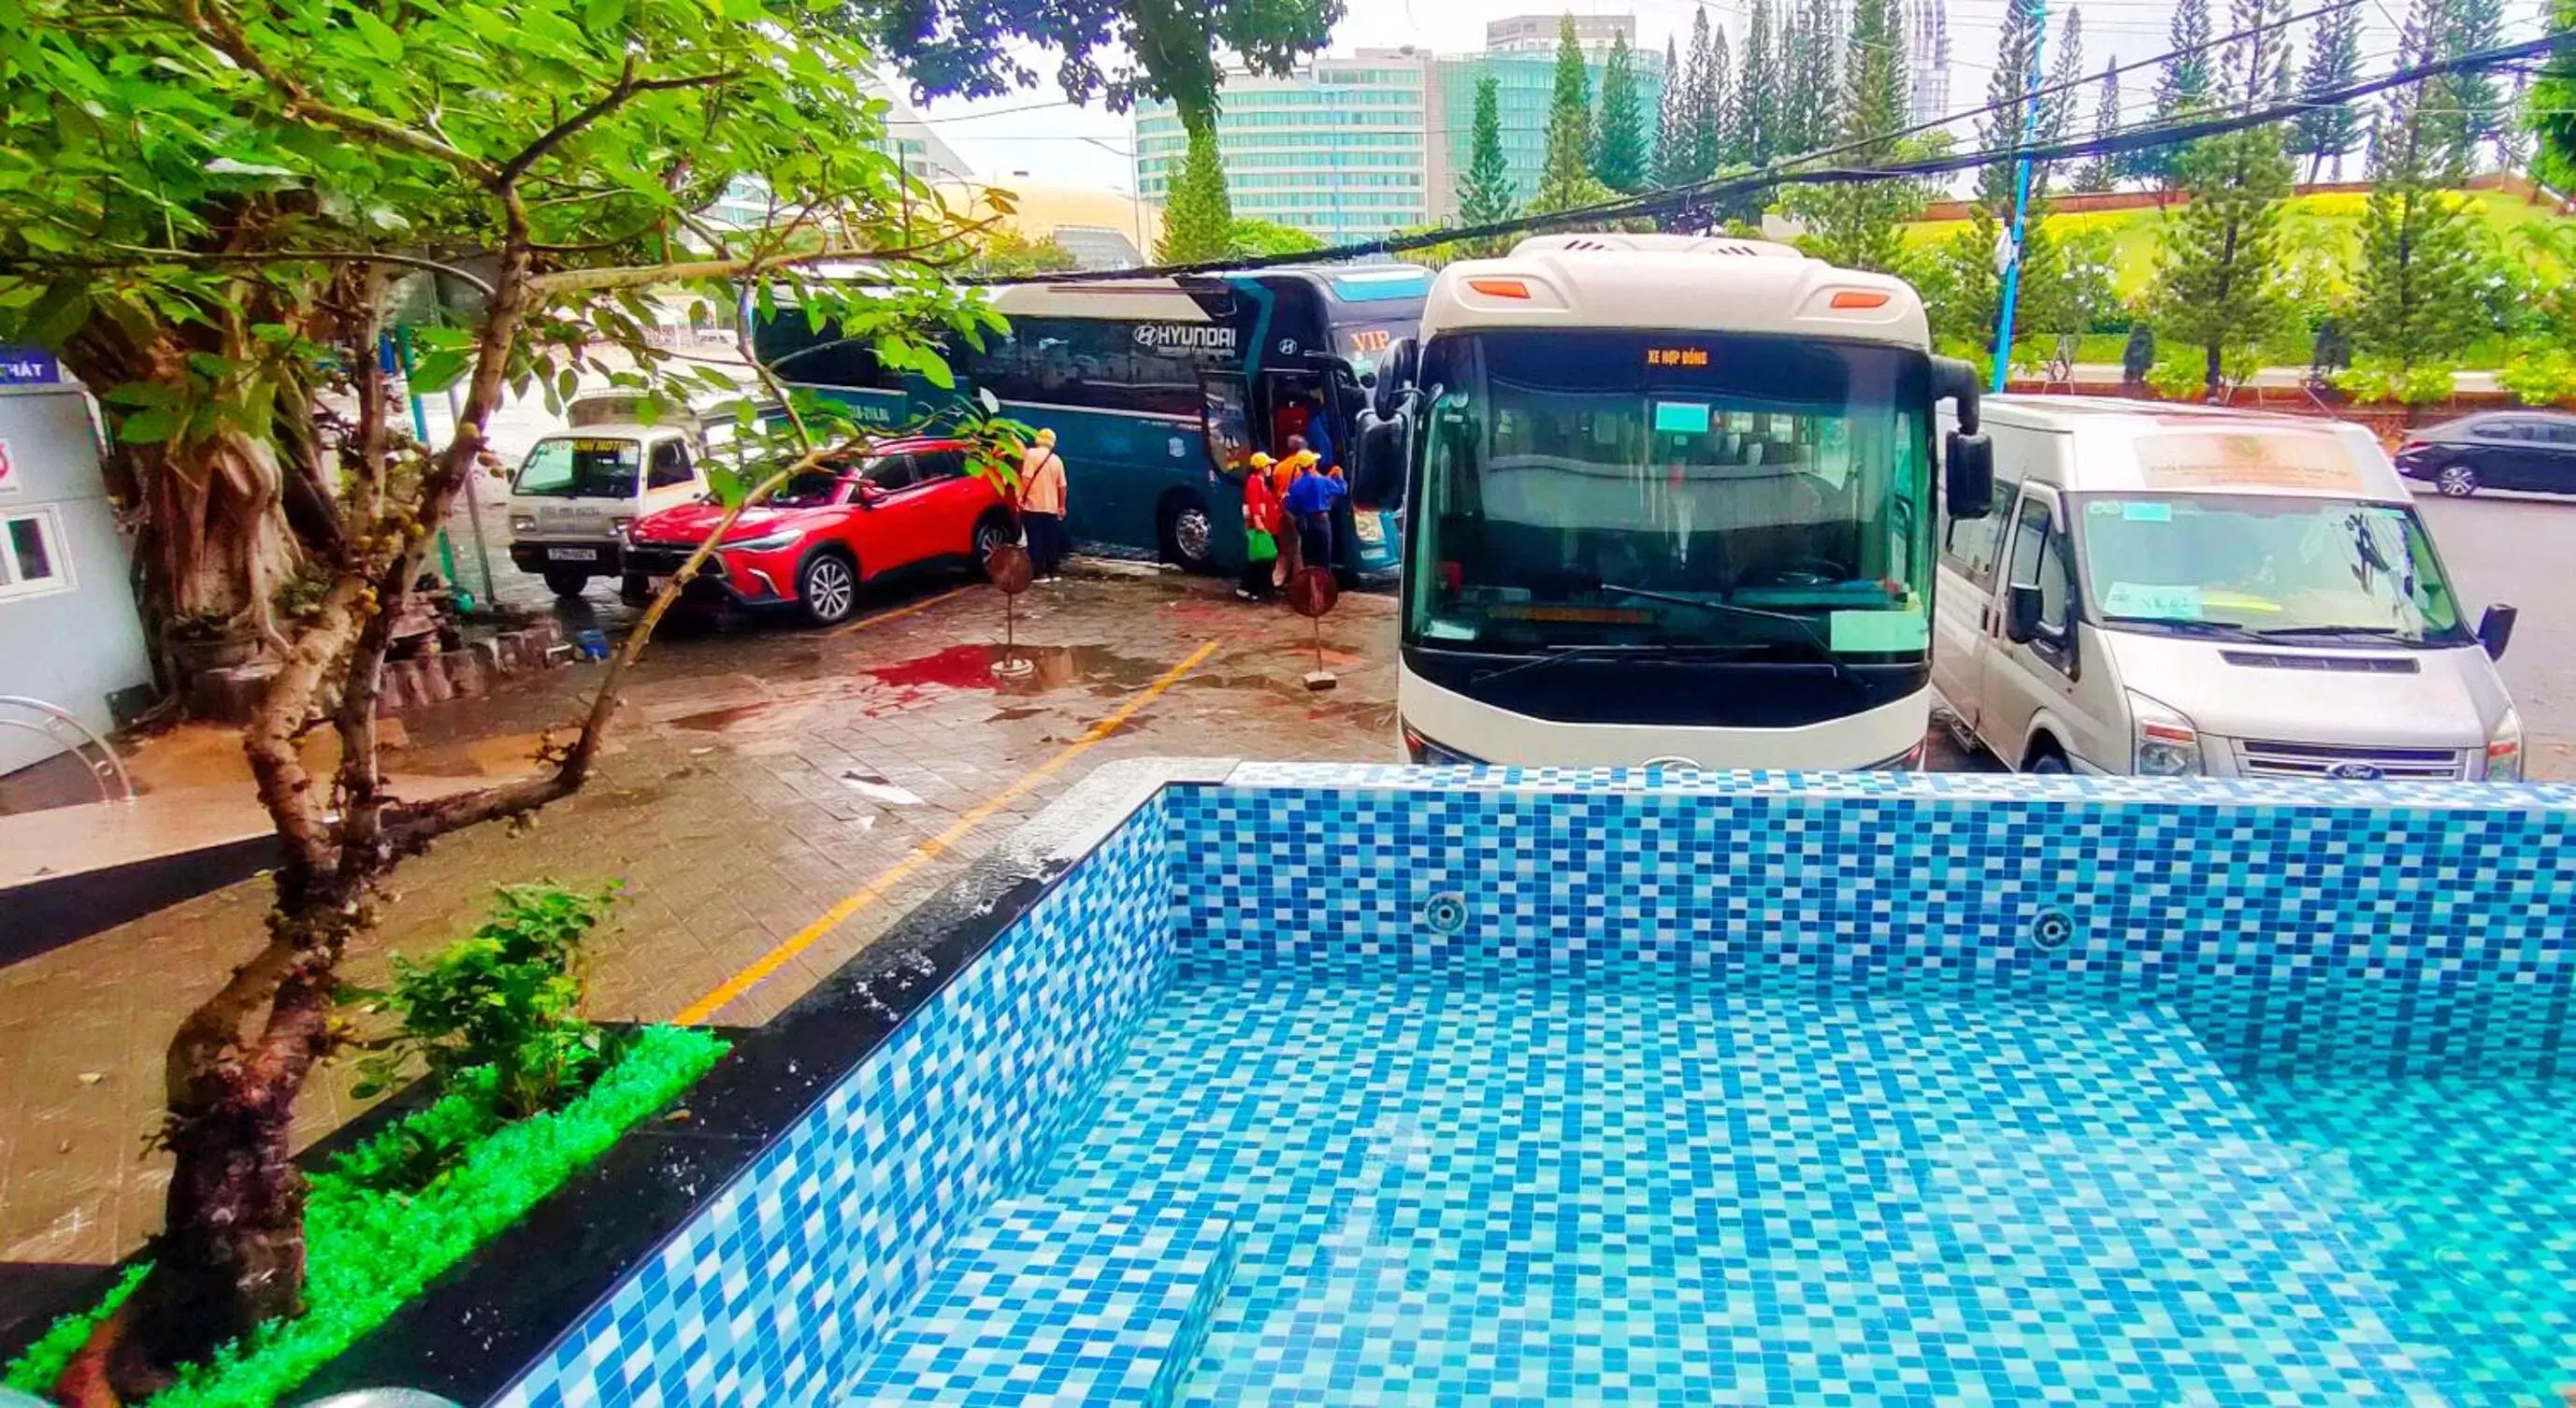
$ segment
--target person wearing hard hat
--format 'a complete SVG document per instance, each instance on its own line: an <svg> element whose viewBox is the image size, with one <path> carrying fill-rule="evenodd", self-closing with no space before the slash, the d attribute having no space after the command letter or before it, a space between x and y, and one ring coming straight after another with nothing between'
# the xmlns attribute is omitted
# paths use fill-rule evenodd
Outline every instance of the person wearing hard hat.
<svg viewBox="0 0 2576 1408"><path fill-rule="evenodd" d="M1020 470L1022 516L1034 582L1057 582L1061 564L1070 546L1064 523L1067 510L1067 482L1062 458L1056 449L1056 431L1043 427L1023 454Z"/></svg>

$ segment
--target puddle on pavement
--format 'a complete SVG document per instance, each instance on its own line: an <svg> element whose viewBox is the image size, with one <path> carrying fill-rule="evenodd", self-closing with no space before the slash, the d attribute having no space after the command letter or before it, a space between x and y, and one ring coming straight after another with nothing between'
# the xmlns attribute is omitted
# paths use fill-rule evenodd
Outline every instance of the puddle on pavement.
<svg viewBox="0 0 2576 1408"><path fill-rule="evenodd" d="M1124 693L1152 683L1170 668L1169 662L1131 657L1097 645L1054 646L1020 645L1006 649L998 643L963 644L911 660L866 668L865 672L882 683L904 691L932 685L954 690L980 690L1016 696L1041 694L1079 685L1104 693ZM1027 673L1005 676L994 671L1006 659L1027 664Z"/></svg>

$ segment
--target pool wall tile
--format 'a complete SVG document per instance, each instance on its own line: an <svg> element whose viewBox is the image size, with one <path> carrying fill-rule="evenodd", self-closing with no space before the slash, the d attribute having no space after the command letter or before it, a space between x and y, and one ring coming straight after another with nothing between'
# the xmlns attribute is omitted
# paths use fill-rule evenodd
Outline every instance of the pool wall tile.
<svg viewBox="0 0 2576 1408"><path fill-rule="evenodd" d="M1931 999L1975 993L2169 1010L2234 1071L2558 1074L2576 986L2576 788L2407 784L2372 790L2282 783L1898 776L1660 776L1641 773L1244 765L1224 782L1173 783L1117 828L494 1401L504 1404L826 1403L849 1382L920 1292L946 1246L1049 1157L1169 982L1291 968L1302 978L1605 976L1642 983L1725 980L1751 991Z"/></svg>
<svg viewBox="0 0 2576 1408"><path fill-rule="evenodd" d="M914 1297L954 1234L978 1220L1054 1142L1119 1055L1170 976L1170 893L1160 799L1149 801L850 1074L494 1402L502 1405L772 1403L824 1402L848 1382Z"/></svg>
<svg viewBox="0 0 2576 1408"><path fill-rule="evenodd" d="M2558 1073L2576 967L2576 787L2413 784L2371 789L2275 782L1877 775L1673 777L1618 771L1416 769L1273 763L1240 767L1225 785L1172 789L1180 964L1190 978L1219 978L1280 965L1336 978L1523 975L1722 981L1755 989L1866 996L1985 994L2170 1006L2236 1072Z"/></svg>

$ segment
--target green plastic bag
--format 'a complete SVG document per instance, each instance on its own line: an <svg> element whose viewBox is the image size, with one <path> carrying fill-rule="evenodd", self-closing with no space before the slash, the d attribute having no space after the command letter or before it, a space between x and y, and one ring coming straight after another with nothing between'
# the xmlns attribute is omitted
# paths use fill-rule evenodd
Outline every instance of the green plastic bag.
<svg viewBox="0 0 2576 1408"><path fill-rule="evenodd" d="M1252 563L1274 562L1278 556L1278 545L1273 535L1265 530L1248 530L1247 545L1247 560Z"/></svg>

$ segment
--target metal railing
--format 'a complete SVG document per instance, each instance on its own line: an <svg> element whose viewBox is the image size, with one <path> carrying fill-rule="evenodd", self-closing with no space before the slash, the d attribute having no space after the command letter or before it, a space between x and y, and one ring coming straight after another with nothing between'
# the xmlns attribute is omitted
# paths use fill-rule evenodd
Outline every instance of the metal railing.
<svg viewBox="0 0 2576 1408"><path fill-rule="evenodd" d="M40 700L24 696L0 695L0 727L33 733L50 740L79 760L90 774L103 802L132 801L136 793L129 774L112 746L68 711ZM12 711L34 717L18 717Z"/></svg>

